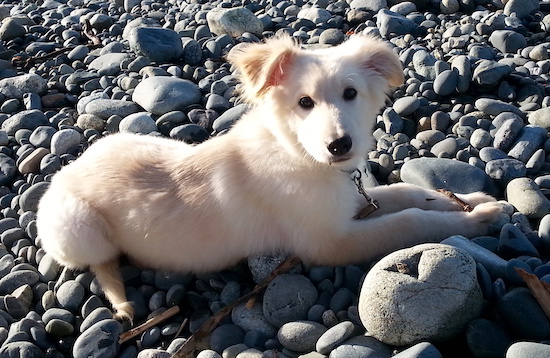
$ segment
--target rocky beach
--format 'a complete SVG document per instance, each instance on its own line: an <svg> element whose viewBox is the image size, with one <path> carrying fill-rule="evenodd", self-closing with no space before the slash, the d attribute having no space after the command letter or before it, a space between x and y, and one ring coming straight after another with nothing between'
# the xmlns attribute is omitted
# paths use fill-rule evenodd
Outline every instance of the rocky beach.
<svg viewBox="0 0 550 358"><path fill-rule="evenodd" d="M155 358L182 357L187 341L196 340L193 356L200 358L390 358L436 358L440 357L511 358L550 357L550 255L550 1L524 0L39 0L3 1L0 9L0 358L83 358ZM371 172L364 185L405 182L458 193L485 191L500 200L504 210L488 235L470 240L459 236L394 252L379 261L340 267L310 267L299 264L274 278L252 301L236 304L287 258L277 253L256 257L224 271L197 275L156 271L122 262L127 295L135 307L136 327L153 318L155 323L124 339L127 324L115 321L92 272L64 270L42 249L36 226L37 204L53 175L102 137L118 132L167 137L197 145L213 136L222 135L249 109L237 96L237 79L224 56L241 42L255 42L284 32L309 48L337 45L353 34L382 37L392 46L402 62L406 83L391 93L374 129L376 145L367 157ZM217 324L207 331L199 327L214 317Z"/></svg>

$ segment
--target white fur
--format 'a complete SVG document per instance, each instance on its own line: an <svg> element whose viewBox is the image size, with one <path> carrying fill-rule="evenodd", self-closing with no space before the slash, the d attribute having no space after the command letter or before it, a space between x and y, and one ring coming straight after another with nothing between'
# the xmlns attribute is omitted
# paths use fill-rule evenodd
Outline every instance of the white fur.
<svg viewBox="0 0 550 358"><path fill-rule="evenodd" d="M337 47L311 51L301 50L288 38L272 39L266 44L239 45L230 53L229 60L237 67L243 86L243 97L255 106L227 134L215 137L195 147L170 139L126 134L108 136L90 147L81 157L54 176L51 186L40 202L38 213L38 229L43 248L62 264L72 268L91 268L120 317L133 317L117 267L117 259L123 253L142 265L159 269L196 272L222 269L249 255L273 251L289 251L314 264L337 265L366 260L402 247L428 241L438 241L454 233L473 237L484 233L502 209L491 198L479 192L461 197L476 207L471 213L463 212L455 202L436 192L405 184L378 187L369 191L381 207L365 220L353 220L354 215L367 204L350 179L349 172L361 165L373 144L372 131L376 115L384 104L386 91L402 82L402 71L396 55L381 41L358 36ZM334 156L326 146L345 134L352 138L352 149L343 156ZM297 104L302 96L309 96L315 103L314 108L304 109ZM354 100L343 100L343 91L350 86L358 92Z"/></svg>

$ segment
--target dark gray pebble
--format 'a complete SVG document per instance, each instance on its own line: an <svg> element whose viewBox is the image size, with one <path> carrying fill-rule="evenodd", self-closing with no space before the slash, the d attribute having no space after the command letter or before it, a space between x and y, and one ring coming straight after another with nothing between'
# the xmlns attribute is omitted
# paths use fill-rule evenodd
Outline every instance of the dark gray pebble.
<svg viewBox="0 0 550 358"><path fill-rule="evenodd" d="M0 356L4 358L19 358L23 357L28 358L46 358L46 356L40 348L33 344L29 342L19 341L21 342L14 342L2 345L0 349Z"/></svg>
<svg viewBox="0 0 550 358"><path fill-rule="evenodd" d="M550 322L543 312L541 307L531 293L527 288L519 287L511 290L504 295L497 303L497 311L503 322L508 329L515 333L516 336L521 339L540 340L546 340L550 338Z"/></svg>
<svg viewBox="0 0 550 358"><path fill-rule="evenodd" d="M285 323L306 318L309 310L317 301L318 294L316 288L305 276L296 274L285 274L277 277L269 284L264 295L263 306L263 311L265 316L270 323L278 327Z"/></svg>
<svg viewBox="0 0 550 358"><path fill-rule="evenodd" d="M511 180L516 178L525 176L527 172L527 169L524 163L520 161L515 159L499 159L488 161L485 167L485 171L489 177L500 182L504 185L507 185Z"/></svg>
<svg viewBox="0 0 550 358"><path fill-rule="evenodd" d="M212 333L209 341L211 349L219 353L223 352L227 348L234 345L238 344L243 343L245 333L240 327L233 324L223 324L216 328Z"/></svg>
<svg viewBox="0 0 550 358"><path fill-rule="evenodd" d="M521 230L516 226L512 224L506 224L501 228L498 250L499 255L504 258L513 258L521 256L531 256L538 257L539 255L538 251Z"/></svg>
<svg viewBox="0 0 550 358"><path fill-rule="evenodd" d="M204 141L209 138L209 134L206 129L196 124L185 124L173 128L170 132L170 137L176 139L181 140L189 144L200 143Z"/></svg>
<svg viewBox="0 0 550 358"><path fill-rule="evenodd" d="M39 282L39 275L37 272L29 270L20 270L11 272L5 276L0 279L0 294L10 294L16 289L26 284L32 286Z"/></svg>
<svg viewBox="0 0 550 358"><path fill-rule="evenodd" d="M547 140L548 136L548 131L541 127L528 125L523 128L523 130L519 133L518 137L507 154L511 157L526 163L537 150L542 147L543 143Z"/></svg>
<svg viewBox="0 0 550 358"><path fill-rule="evenodd" d="M72 351L74 358L114 358L119 350L119 337L123 330L121 324L114 320L110 319L100 321L93 325L76 338Z"/></svg>
<svg viewBox="0 0 550 358"><path fill-rule="evenodd" d="M475 357L484 358L491 358L504 357L507 349L512 342L511 338L507 332L501 326L494 322L486 319L477 319L471 322L470 322L466 330L466 338L468 347Z"/></svg>
<svg viewBox="0 0 550 358"><path fill-rule="evenodd" d="M40 199L49 187L49 182L40 182L33 185L22 194L19 201L22 211L29 211L36 212L38 208L38 204Z"/></svg>
<svg viewBox="0 0 550 358"><path fill-rule="evenodd" d="M148 27L141 27L130 30L127 38L133 51L140 55L145 56L158 63L161 64L173 61L179 58L183 52L183 46L179 35L173 30L164 28Z"/></svg>

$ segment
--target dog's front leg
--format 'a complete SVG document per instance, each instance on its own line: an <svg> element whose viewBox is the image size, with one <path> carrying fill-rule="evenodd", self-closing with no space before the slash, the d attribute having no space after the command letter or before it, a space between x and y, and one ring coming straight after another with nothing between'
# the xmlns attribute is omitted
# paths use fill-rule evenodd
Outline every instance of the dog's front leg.
<svg viewBox="0 0 550 358"><path fill-rule="evenodd" d="M366 261L391 252L398 249L426 242L438 242L452 235L463 235L470 238L485 235L488 231L490 224L496 220L502 209L501 205L495 202L487 202L477 205L471 212L457 211L446 211L424 210L416 208L406 209L393 213L376 217L369 217L364 220L350 220L349 230L337 238L324 242L308 253L308 257L301 257L307 260L337 265Z"/></svg>
<svg viewBox="0 0 550 358"><path fill-rule="evenodd" d="M376 187L367 189L369 195L378 202L379 209L373 212L369 217L375 217L391 213L395 213L408 208L417 208L425 210L450 211L457 211L463 209L461 205L455 200L444 194L436 191L422 188L413 184L401 183ZM480 192L468 194L456 194L457 197L473 207L482 203L494 201L496 200L490 196Z"/></svg>

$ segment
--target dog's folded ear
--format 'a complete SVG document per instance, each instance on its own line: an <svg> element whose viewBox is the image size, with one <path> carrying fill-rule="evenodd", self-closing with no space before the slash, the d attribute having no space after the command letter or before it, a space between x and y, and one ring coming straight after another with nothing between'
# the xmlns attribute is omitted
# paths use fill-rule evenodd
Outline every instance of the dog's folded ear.
<svg viewBox="0 0 550 358"><path fill-rule="evenodd" d="M253 102L261 97L269 88L280 84L300 49L290 36L278 36L268 40L264 43L243 43L236 46L230 51L227 57L228 61L237 67L241 83L241 88L242 94L246 100Z"/></svg>
<svg viewBox="0 0 550 358"><path fill-rule="evenodd" d="M368 36L355 35L341 45L340 46L347 48L342 48L342 53L347 53L354 57L361 65L364 69L372 73L385 79L390 87L397 87L403 84L404 81L403 68L398 56L384 41Z"/></svg>

